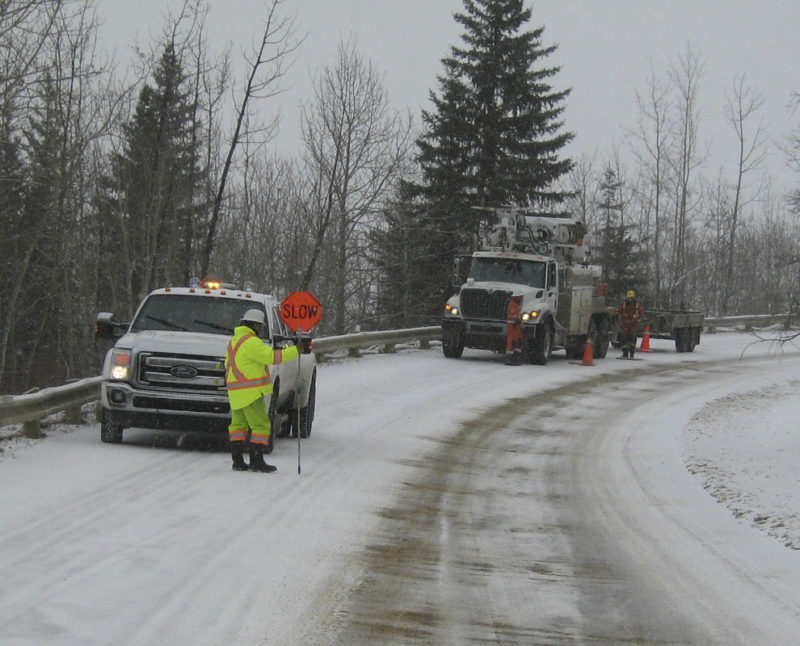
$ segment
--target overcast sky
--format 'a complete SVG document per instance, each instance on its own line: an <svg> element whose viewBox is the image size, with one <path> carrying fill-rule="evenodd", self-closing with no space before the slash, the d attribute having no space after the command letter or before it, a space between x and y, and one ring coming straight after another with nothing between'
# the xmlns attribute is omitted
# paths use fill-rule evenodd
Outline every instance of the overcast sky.
<svg viewBox="0 0 800 646"><path fill-rule="evenodd" d="M775 142L783 139L800 120L800 111L792 115L788 110L791 92L800 92L800 2L792 0L534 0L531 28L544 26L544 44L558 44L558 50L544 61L549 66L561 66L561 72L552 80L555 90L573 89L565 108L565 127L577 135L568 154L606 157L636 120L635 91L646 91L652 65L658 76L666 76L669 67L691 46L703 63L704 73L700 85L700 137L714 151L703 173L713 177L721 167L732 180L736 161L735 134L722 113L735 77L744 73L747 82L761 94L765 102L761 115ZM280 98L261 104L268 118L280 108L283 128L277 145L286 153L295 153L299 147L298 104L311 98L311 75L332 63L339 40L354 36L360 52L383 74L390 99L398 108L410 107L418 120L419 108L427 104L429 89L438 89L436 76L442 72L441 60L453 45L460 45L461 29L451 16L464 8L461 0L284 0L283 11L295 15L299 33L307 34L297 61L285 79L290 88ZM159 34L167 8L178 9L182 0L98 0L102 40L124 62L135 42L146 46ZM260 35L266 0L212 0L208 24L212 45L234 44L234 54L245 49ZM800 178L787 170L783 154L775 151L764 168L775 177L781 192L799 184Z"/></svg>

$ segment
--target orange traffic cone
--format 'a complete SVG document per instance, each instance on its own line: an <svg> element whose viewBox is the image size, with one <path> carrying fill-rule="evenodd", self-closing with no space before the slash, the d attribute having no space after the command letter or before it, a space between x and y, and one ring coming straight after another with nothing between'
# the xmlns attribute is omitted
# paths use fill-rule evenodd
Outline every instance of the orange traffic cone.
<svg viewBox="0 0 800 646"><path fill-rule="evenodd" d="M641 344L639 350L641 352L652 352L650 345L650 327L648 323L645 328Z"/></svg>
<svg viewBox="0 0 800 646"><path fill-rule="evenodd" d="M591 339L592 338L588 338L585 346L582 364L580 365L589 366L593 366L593 345Z"/></svg>

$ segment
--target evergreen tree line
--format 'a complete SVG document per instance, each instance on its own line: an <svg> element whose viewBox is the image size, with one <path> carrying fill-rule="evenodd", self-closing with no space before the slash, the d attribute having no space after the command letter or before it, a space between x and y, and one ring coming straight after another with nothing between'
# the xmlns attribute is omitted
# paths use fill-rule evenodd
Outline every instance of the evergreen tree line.
<svg viewBox="0 0 800 646"><path fill-rule="evenodd" d="M113 311L118 320L129 320L143 296L156 287L187 284L191 277L209 274L282 297L296 289L313 290L326 310L319 334L437 324L442 304L450 293L452 262L492 220L491 211L473 207L526 206L547 213L570 214L587 222L594 262L602 264L613 296L635 288L646 306L699 308L715 315L785 310L796 296L800 264L796 244L800 192L787 199L756 183L767 140L759 125L759 96L739 78L729 104L732 135L741 143L737 177L705 178L699 141L701 60L690 49L662 79L653 74L639 100L640 119L623 144L637 154L634 163L584 157L570 160L563 152L574 137L562 120L570 89L557 87L559 67L549 62L556 52L522 0L467 0L455 18L463 30L460 46L452 46L420 122L392 107L378 71L351 40L341 42L336 59L314 74L314 94L301 106L302 150L295 158L278 157L270 145L280 123L260 120L301 44L279 1L268 6L261 49L240 62L226 52L211 55L204 34L205 7L200 0L188 0L141 59L140 79L126 84L111 63L99 60L93 0L11 0L0 5L0 217L4 233L0 240L0 392L18 392L98 373L100 362L91 327L97 311ZM786 144L790 160L800 158L800 135Z"/></svg>

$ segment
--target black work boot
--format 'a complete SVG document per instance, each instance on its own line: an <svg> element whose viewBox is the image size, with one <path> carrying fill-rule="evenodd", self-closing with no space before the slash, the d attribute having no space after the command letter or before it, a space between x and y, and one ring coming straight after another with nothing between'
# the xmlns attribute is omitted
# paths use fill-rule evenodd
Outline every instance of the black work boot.
<svg viewBox="0 0 800 646"><path fill-rule="evenodd" d="M250 450L250 470L258 472L270 473L276 471L277 467L273 465L270 465L264 462L263 453L263 447L259 445L251 445Z"/></svg>
<svg viewBox="0 0 800 646"><path fill-rule="evenodd" d="M243 442L239 441L230 442L230 448L232 459L232 469L235 471L245 471L249 468L243 457Z"/></svg>

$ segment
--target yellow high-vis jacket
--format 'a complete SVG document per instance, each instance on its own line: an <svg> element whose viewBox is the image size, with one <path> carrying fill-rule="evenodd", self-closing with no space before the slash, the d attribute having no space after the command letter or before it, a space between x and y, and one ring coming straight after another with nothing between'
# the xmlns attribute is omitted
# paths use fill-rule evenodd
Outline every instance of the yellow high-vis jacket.
<svg viewBox="0 0 800 646"><path fill-rule="evenodd" d="M260 339L250 327L241 325L234 328L234 334L228 345L225 358L226 384L231 410L237 410L243 408L274 390L268 366L282 363L299 357L299 348L295 346L282 350L275 350Z"/></svg>

